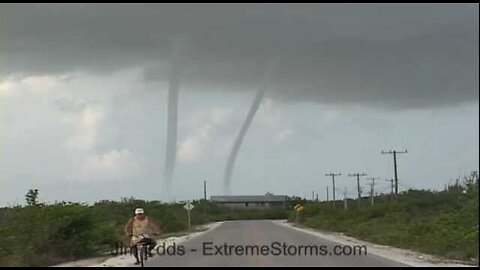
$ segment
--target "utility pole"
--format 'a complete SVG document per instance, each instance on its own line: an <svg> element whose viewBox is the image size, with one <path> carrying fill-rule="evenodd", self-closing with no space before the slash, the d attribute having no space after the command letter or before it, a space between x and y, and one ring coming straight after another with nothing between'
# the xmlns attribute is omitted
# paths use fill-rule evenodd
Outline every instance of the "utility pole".
<svg viewBox="0 0 480 270"><path fill-rule="evenodd" d="M395 195L398 195L398 183L397 170L397 166L396 155L399 154L406 154L407 152L407 150L403 151L390 150L389 152L382 151L381 153L384 154L393 154L394 166L394 170L395 188Z"/></svg>
<svg viewBox="0 0 480 270"><path fill-rule="evenodd" d="M314 191L312 191L312 203L315 199L314 194Z"/></svg>
<svg viewBox="0 0 480 270"><path fill-rule="evenodd" d="M328 173L324 175L328 176L332 176L333 188L333 209L335 209L335 201L336 203L335 194L335 176L338 176L342 174L340 173Z"/></svg>
<svg viewBox="0 0 480 270"><path fill-rule="evenodd" d="M374 194L375 180L379 178L373 177L369 178L365 178L368 180L370 180L373 182L368 184L371 186L371 206L375 205L374 204Z"/></svg>
<svg viewBox="0 0 480 270"><path fill-rule="evenodd" d="M388 180L384 180L390 182L391 184L391 199L393 202L394 192L393 194L394 186L394 179L386 179Z"/></svg>
<svg viewBox="0 0 480 270"><path fill-rule="evenodd" d="M327 206L329 202L329 190L327 185Z"/></svg>
<svg viewBox="0 0 480 270"><path fill-rule="evenodd" d="M371 206L373 206L373 183L367 183L367 185L370 185L370 194Z"/></svg>
<svg viewBox="0 0 480 270"><path fill-rule="evenodd" d="M364 176L368 175L364 173L360 173L356 172L358 173L349 174L350 177L352 177L356 176L357 178L357 182L358 198L358 202L360 205L361 197L361 193L359 179L360 176Z"/></svg>
<svg viewBox="0 0 480 270"><path fill-rule="evenodd" d="M348 209L347 204L347 196L346 198L347 194L347 188L345 185L344 196L344 207L345 211Z"/></svg>
<svg viewBox="0 0 480 270"><path fill-rule="evenodd" d="M207 201L206 188L206 181L204 181L204 206L203 204L204 208L203 206L204 210L203 208L204 212L203 210L204 213L203 214L204 222L206 222L206 205Z"/></svg>
<svg viewBox="0 0 480 270"><path fill-rule="evenodd" d="M318 193L316 193L316 202L318 202Z"/></svg>

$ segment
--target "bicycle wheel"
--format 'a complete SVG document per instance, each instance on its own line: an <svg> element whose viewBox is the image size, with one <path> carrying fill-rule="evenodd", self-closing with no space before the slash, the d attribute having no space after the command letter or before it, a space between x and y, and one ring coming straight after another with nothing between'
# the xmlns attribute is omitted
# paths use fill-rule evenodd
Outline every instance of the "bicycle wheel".
<svg viewBox="0 0 480 270"><path fill-rule="evenodd" d="M148 245L145 244L143 245L144 261L147 261L149 257L148 254Z"/></svg>
<svg viewBox="0 0 480 270"><path fill-rule="evenodd" d="M138 250L140 254L139 255L140 259L140 263L141 267L144 267L144 245L142 245L140 249L136 249Z"/></svg>

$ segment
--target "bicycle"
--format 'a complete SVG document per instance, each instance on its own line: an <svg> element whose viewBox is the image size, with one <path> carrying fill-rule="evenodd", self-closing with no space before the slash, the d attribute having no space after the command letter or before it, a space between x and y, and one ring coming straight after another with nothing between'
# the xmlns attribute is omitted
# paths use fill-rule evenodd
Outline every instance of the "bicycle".
<svg viewBox="0 0 480 270"><path fill-rule="evenodd" d="M149 247L152 244L149 242L147 242L144 240L153 239L149 234L142 234L140 237L142 238L137 242L136 247L136 251L140 262L140 266L143 267L144 267L145 262L147 261L149 256L150 256ZM158 234L153 234L156 235Z"/></svg>
<svg viewBox="0 0 480 270"><path fill-rule="evenodd" d="M143 267L144 267L144 262L148 260L148 246L146 243L142 242L141 242L137 244L137 251L138 257L140 261L140 266Z"/></svg>

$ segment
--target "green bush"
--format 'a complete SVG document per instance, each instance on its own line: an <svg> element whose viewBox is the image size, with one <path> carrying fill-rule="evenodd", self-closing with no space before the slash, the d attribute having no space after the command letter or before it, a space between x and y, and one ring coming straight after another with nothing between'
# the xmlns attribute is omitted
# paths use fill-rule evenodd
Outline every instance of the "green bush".
<svg viewBox="0 0 480 270"><path fill-rule="evenodd" d="M375 198L375 204L372 208L367 200L362 200L360 204L352 200L348 200L348 210L344 210L342 205L337 201L337 209L333 211L331 203L321 202L309 202L300 198L293 198L289 201L290 209L270 209L266 210L246 209L229 209L210 202L206 203L206 217L203 210L204 204L203 200L193 202L195 208L191 212L191 226L212 221L262 219L287 219L294 222L296 214L292 209L295 204L301 204L306 208L300 215L300 222L304 225L329 231L343 232L348 235L377 243L412 249L453 259L467 260L472 258L478 261L478 175L473 175L463 179L461 183L449 187L447 191L439 192L420 190L410 190L401 194L393 202L390 196L381 195ZM40 204L36 199L37 193L28 192L29 205L24 207L0 208L0 266L45 266L98 255L110 250L117 241L127 241L123 231L126 222L133 214L135 208L141 207L146 210L147 215L155 219L160 225L163 233L175 233L187 230L187 213L182 203L167 204L156 201L149 202L132 198L115 201L100 201L91 206L83 204L62 202L49 205Z"/></svg>
<svg viewBox="0 0 480 270"><path fill-rule="evenodd" d="M38 202L24 207L0 208L0 233L2 237L0 244L0 266L43 266L54 265L63 262L100 255L113 249L118 242L128 243L128 239L124 234L124 227L129 218L133 216L134 209L138 207L144 208L148 216L156 220L165 234L187 231L187 213L182 203L170 204L163 203L156 201L146 201L130 198L119 201L100 201L91 206L83 204L62 202L51 205L45 205ZM284 209L258 210L237 209L233 210L207 202L207 216L204 216L203 203L199 201L194 201L195 208L191 212L191 226L213 221L247 219L267 219L288 218L289 212Z"/></svg>
<svg viewBox="0 0 480 270"><path fill-rule="evenodd" d="M345 211L342 207L333 212L331 205L324 203L318 203L306 206L304 225L329 231L344 232L348 235L376 243L411 249L426 253L443 256L449 258L469 261L473 258L478 264L478 175L474 173L470 177L465 177L461 183L451 186L446 190L441 192L422 190L410 190L401 194L392 202L390 196L379 196L375 198L375 204L372 208L363 201L360 208L357 203L349 203L349 208Z"/></svg>

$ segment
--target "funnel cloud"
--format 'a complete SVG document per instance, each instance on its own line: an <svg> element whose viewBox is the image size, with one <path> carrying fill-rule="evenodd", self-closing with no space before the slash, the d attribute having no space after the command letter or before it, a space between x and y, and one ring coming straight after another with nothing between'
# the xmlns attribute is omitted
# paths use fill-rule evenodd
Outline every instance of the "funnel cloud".
<svg viewBox="0 0 480 270"><path fill-rule="evenodd" d="M247 117L242 125L239 133L235 140L231 151L227 161L224 178L224 191L226 194L230 193L230 188L233 171L237 155L239 151L244 138L253 119L258 109L262 99L264 95L271 80L272 75L279 63L279 59L275 58L268 63L262 83L248 112Z"/></svg>
<svg viewBox="0 0 480 270"><path fill-rule="evenodd" d="M180 59L182 43L179 39L172 40L172 51L170 68L168 97L167 128L166 151L164 178L166 186L164 190L168 193L170 189L174 171L177 151L177 136L178 114L178 101L180 86Z"/></svg>
<svg viewBox="0 0 480 270"><path fill-rule="evenodd" d="M280 194L299 195L313 191L322 195L330 180L322 176L325 171L364 171L370 175L387 179L393 174L391 160L381 156L379 151L387 149L408 149L408 154L399 160L401 184L422 188L442 189L444 185L471 170L478 170L479 30L479 4L211 4L2 4L0 11L0 204L22 202L27 189L38 188L47 201L63 200L90 201L131 197L158 200L190 200L202 195L203 180L208 182L208 195L231 191L237 194ZM356 190L356 183L340 179L351 190ZM277 65L272 55L282 60Z"/></svg>

